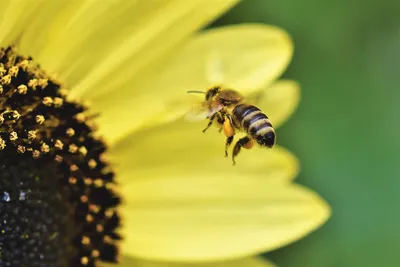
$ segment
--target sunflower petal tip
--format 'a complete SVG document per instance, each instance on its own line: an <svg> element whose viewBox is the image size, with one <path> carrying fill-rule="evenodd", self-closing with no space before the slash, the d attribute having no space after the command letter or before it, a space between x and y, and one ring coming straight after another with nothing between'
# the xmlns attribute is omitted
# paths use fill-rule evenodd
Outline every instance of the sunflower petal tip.
<svg viewBox="0 0 400 267"><path fill-rule="evenodd" d="M314 213L315 227L316 229L323 225L331 216L331 214L332 210L330 205L321 197L316 193L314 193L314 206L313 215Z"/></svg>
<svg viewBox="0 0 400 267"><path fill-rule="evenodd" d="M296 178L296 176L300 173L301 169L301 165L299 159L290 151L286 148L279 146L278 146L274 149L280 149L278 150L282 151L286 161L287 161L287 166L289 166L290 170L290 174L288 177L292 178L288 180L289 182Z"/></svg>
<svg viewBox="0 0 400 267"><path fill-rule="evenodd" d="M321 220L322 222L326 222L331 216L332 215L332 211L331 207L326 201L322 200L320 205L321 213Z"/></svg>

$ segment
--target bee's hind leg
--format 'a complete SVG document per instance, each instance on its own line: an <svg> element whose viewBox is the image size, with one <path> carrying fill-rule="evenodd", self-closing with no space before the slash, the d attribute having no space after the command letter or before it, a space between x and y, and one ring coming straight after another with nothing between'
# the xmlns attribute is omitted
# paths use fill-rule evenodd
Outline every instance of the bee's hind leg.
<svg viewBox="0 0 400 267"><path fill-rule="evenodd" d="M235 165L235 158L239 153L242 147L249 149L253 147L254 143L252 139L247 136L238 140L235 145L233 150L232 157L233 165Z"/></svg>
<svg viewBox="0 0 400 267"><path fill-rule="evenodd" d="M231 137L227 137L225 147L225 157L229 156L228 155L228 152L227 151L230 145L231 145L234 138L234 136L229 136Z"/></svg>
<svg viewBox="0 0 400 267"><path fill-rule="evenodd" d="M225 147L225 157L229 156L227 151L229 147L232 143L235 133L235 129L234 129L231 116L230 116L227 114L225 114L225 119L224 119L222 127L224 131L225 136L227 137Z"/></svg>

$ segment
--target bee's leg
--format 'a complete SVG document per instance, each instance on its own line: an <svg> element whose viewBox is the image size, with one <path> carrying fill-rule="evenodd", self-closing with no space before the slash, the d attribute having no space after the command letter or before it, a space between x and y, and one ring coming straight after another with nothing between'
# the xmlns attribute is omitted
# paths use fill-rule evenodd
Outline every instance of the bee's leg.
<svg viewBox="0 0 400 267"><path fill-rule="evenodd" d="M231 137L227 137L226 141L225 150L225 157L229 156L228 155L228 152L227 151L229 147L232 143L234 136L229 136Z"/></svg>
<svg viewBox="0 0 400 267"><path fill-rule="evenodd" d="M249 149L253 147L254 143L252 139L246 136L238 140L235 145L233 150L232 157L233 165L235 165L235 158L239 153L242 147Z"/></svg>
<svg viewBox="0 0 400 267"><path fill-rule="evenodd" d="M221 127L219 129L219 133L223 130L224 122L225 120L222 114L218 113L217 117L217 121L220 126L221 124Z"/></svg>
<svg viewBox="0 0 400 267"><path fill-rule="evenodd" d="M223 124L223 128L224 132L227 137L225 147L225 154L226 158L228 156L228 152L227 151L233 140L235 133L235 131L233 125L231 116L227 114L224 115L225 119Z"/></svg>
<svg viewBox="0 0 400 267"><path fill-rule="evenodd" d="M212 125L213 123L213 121L215 118L217 113L216 113L214 114L210 117L210 118L209 122L207 126L203 131L204 134L208 128L209 129Z"/></svg>
<svg viewBox="0 0 400 267"><path fill-rule="evenodd" d="M227 137L230 137L235 135L235 129L234 129L231 116L227 114L225 114L225 119L223 123L223 127L224 133Z"/></svg>

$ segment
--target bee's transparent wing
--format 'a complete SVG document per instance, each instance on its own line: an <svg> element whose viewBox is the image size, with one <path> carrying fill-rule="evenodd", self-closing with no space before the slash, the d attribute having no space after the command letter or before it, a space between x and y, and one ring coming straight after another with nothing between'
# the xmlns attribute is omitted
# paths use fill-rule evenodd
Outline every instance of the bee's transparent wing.
<svg viewBox="0 0 400 267"><path fill-rule="evenodd" d="M255 91L254 91L245 95L246 102L250 104L258 106L263 100L265 97L266 93L265 91L260 89L261 90Z"/></svg>
<svg viewBox="0 0 400 267"><path fill-rule="evenodd" d="M184 115L184 120L194 122L204 120L209 116L209 111L201 104L194 104L190 110Z"/></svg>
<svg viewBox="0 0 400 267"><path fill-rule="evenodd" d="M197 121L201 121L209 118L216 113L221 110L222 106L220 105L218 105L210 109L210 108L202 104L196 104L198 105L193 105L192 109L188 112L185 114L184 118L186 121L190 121L194 122Z"/></svg>

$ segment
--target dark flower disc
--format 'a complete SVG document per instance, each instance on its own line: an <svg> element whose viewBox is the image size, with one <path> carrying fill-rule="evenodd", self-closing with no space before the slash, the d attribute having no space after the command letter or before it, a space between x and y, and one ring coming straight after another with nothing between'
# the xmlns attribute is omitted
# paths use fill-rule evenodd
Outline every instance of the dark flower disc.
<svg viewBox="0 0 400 267"><path fill-rule="evenodd" d="M104 158L106 147L103 141L95 135L95 128L86 107L66 98L67 91L55 80L34 64L30 58L18 55L14 47L0 48L0 266L21 267L61 267L98 266L97 262L117 262L117 242L120 238L116 231L120 223L116 207L120 204L120 199L113 189L115 187L114 174Z"/></svg>

